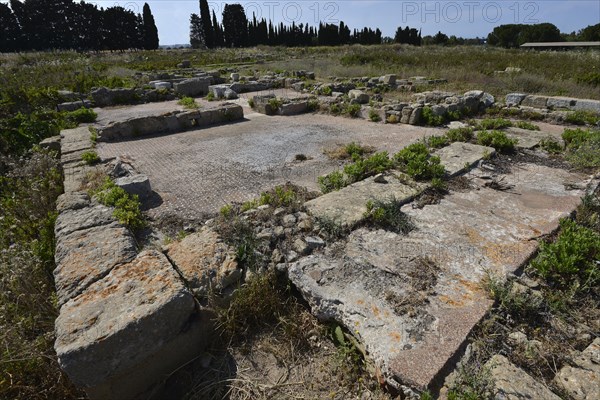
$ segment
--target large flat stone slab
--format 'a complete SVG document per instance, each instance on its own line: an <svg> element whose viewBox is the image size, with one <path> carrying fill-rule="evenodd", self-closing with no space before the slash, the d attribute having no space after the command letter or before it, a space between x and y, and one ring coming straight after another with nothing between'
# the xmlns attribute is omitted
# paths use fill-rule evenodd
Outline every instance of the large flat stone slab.
<svg viewBox="0 0 600 400"><path fill-rule="evenodd" d="M113 209L97 203L96 204L86 207L78 209L68 209L61 212L57 218L55 225L55 233L56 237L69 235L76 231L92 228L97 226L108 225L114 223L115 219L113 216Z"/></svg>
<svg viewBox="0 0 600 400"><path fill-rule="evenodd" d="M524 371L513 364L505 357L501 355L494 355L485 366L490 370L495 387L495 399L510 400L530 399L543 400L560 400L560 397L555 394L546 387L534 379Z"/></svg>
<svg viewBox="0 0 600 400"><path fill-rule="evenodd" d="M600 398L600 338L596 338L581 354L574 359L573 366L569 365L564 366L557 374L554 379L557 385L567 392L573 399L580 400L590 400Z"/></svg>
<svg viewBox="0 0 600 400"><path fill-rule="evenodd" d="M196 356L203 337L199 336L194 340L186 336L186 332L193 332L196 304L192 295L186 288L165 256L156 251L145 251L131 262L117 266L104 278L90 285L84 293L63 305L56 323L56 340L55 347L61 367L76 385L85 389L91 399L119 398L123 399L134 398L162 377Z"/></svg>
<svg viewBox="0 0 600 400"><path fill-rule="evenodd" d="M366 211L366 205L369 200L386 200L393 198L402 202L407 202L426 189L427 184L416 182L400 172L392 171L385 177L386 183L376 183L374 176L346 187L338 191L332 192L305 203L306 207L313 216L320 218L326 218L337 221L345 226L354 226L362 220Z"/></svg>
<svg viewBox="0 0 600 400"><path fill-rule="evenodd" d="M452 192L437 204L418 209L407 205L403 208L417 228L405 236L379 230L372 231L362 228L353 232L342 248L304 258L289 267L289 277L308 302L316 316L324 320L335 320L342 324L364 344L368 354L392 385L403 384L423 388L437 385L463 345L466 337L493 304L479 284L488 273L503 277L521 267L535 252L538 244L536 239L555 230L561 218L567 216L579 203L585 189L567 190L573 182L587 182L587 177L537 165L525 164L519 166L517 173L504 176L504 183L515 186L509 191L496 191L485 186L486 180L477 177L485 173L476 169L468 176L475 188L467 192Z"/></svg>
<svg viewBox="0 0 600 400"><path fill-rule="evenodd" d="M455 142L447 146L440 149L433 154L440 157L441 164L445 167L447 174L451 177L459 174L469 169L485 157L490 156L495 154L495 148L462 142Z"/></svg>
<svg viewBox="0 0 600 400"><path fill-rule="evenodd" d="M68 235L61 235L57 237L55 259L57 267L54 271L55 284L57 293L59 307L70 299L80 294L93 283L107 275L115 266L133 260L138 252L135 240L129 230L117 223L109 224L76 231Z"/></svg>
<svg viewBox="0 0 600 400"><path fill-rule="evenodd" d="M532 149L539 146L542 140L550 138L562 144L563 142L560 134L553 134L548 132L528 130L515 127L511 127L506 129L507 137L519 140L518 141L516 147L524 149Z"/></svg>
<svg viewBox="0 0 600 400"><path fill-rule="evenodd" d="M221 240L218 234L209 228L203 228L201 231L187 236L182 240L171 244L166 247L166 253L196 295L203 298L208 297L211 293L221 291L239 280L242 276L242 271L237 265L235 252Z"/></svg>

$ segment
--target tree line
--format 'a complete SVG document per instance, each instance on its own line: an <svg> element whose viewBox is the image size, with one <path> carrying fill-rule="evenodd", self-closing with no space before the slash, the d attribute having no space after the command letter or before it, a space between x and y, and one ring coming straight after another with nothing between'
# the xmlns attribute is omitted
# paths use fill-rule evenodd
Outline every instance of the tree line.
<svg viewBox="0 0 600 400"><path fill-rule="evenodd" d="M200 14L192 14L190 18L190 43L193 48L242 47L261 45L312 46L323 45L332 46L346 44L381 44L383 40L381 30L368 28L351 30L344 22L340 22L339 26L334 24L320 23L318 27L313 27L303 23L296 25L294 21L289 27L282 23L276 24L263 18L259 21L254 14L251 20L246 16L244 8L239 4L225 4L222 16L222 24L218 21L214 11L210 12L207 0L200 0Z"/></svg>
<svg viewBox="0 0 600 400"><path fill-rule="evenodd" d="M158 31L149 5L145 2L142 15L118 6L104 8L82 1L78 3L71 0L10 0L10 6L0 2L0 52L11 52L37 50L68 49L87 51L141 49L153 50L159 47Z"/></svg>
<svg viewBox="0 0 600 400"><path fill-rule="evenodd" d="M575 41L600 41L600 24L589 26L579 31L568 34L561 33L559 29L554 25L550 23L542 23L540 24L527 25L521 24L509 24L496 27L488 36L487 44L508 48L516 48L527 42L552 42Z"/></svg>

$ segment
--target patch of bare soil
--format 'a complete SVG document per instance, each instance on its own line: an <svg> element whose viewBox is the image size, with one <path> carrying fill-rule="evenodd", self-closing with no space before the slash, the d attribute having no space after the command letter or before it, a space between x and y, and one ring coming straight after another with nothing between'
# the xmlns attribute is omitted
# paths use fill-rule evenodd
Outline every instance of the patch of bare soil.
<svg viewBox="0 0 600 400"><path fill-rule="evenodd" d="M165 399L211 400L224 399L235 400L288 399L356 399L385 400L394 398L382 390L375 379L370 377L363 367L363 361L347 349L337 347L328 334L328 329L317 321L308 311L304 310L298 317L303 327L301 341L306 341L306 346L275 329L265 328L256 332L244 342L210 350L202 357L172 376L169 380L164 391L166 395Z"/></svg>

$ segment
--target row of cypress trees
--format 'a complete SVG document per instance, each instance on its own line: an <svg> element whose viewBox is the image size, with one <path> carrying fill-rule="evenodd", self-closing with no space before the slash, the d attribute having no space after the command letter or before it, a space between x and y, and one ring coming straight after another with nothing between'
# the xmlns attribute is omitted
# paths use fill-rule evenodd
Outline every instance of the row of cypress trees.
<svg viewBox="0 0 600 400"><path fill-rule="evenodd" d="M145 2L142 15L118 6L104 8L82 1L78 3L71 0L10 0L10 6L0 2L0 52L12 52L34 50L68 49L101 51L99 50L157 49L159 45L158 31L149 5Z"/></svg>

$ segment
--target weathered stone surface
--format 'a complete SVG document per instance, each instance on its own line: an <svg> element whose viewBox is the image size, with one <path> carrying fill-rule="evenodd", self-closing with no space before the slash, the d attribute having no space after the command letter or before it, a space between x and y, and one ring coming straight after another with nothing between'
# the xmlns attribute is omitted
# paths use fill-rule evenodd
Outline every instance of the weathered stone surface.
<svg viewBox="0 0 600 400"><path fill-rule="evenodd" d="M120 104L125 104L133 102L136 100L136 93L134 89L126 89L120 88L114 89L110 89L102 87L92 91L91 96L94 102L97 107L103 107Z"/></svg>
<svg viewBox="0 0 600 400"><path fill-rule="evenodd" d="M91 108L91 102L88 100L80 100L78 101L62 103L57 106L59 112L60 111L65 111L69 112L71 111L75 111L81 108Z"/></svg>
<svg viewBox="0 0 600 400"><path fill-rule="evenodd" d="M423 114L423 107L416 107L412 112L408 121L409 125L417 125L421 123L422 116ZM403 115L404 117L404 112Z"/></svg>
<svg viewBox="0 0 600 400"><path fill-rule="evenodd" d="M592 111L593 112L600 114L600 101L598 100L577 99L576 103L573 107L574 110Z"/></svg>
<svg viewBox="0 0 600 400"><path fill-rule="evenodd" d="M380 77L379 81L382 83L389 85L394 85L396 84L397 76L393 74L389 74L381 77Z"/></svg>
<svg viewBox="0 0 600 400"><path fill-rule="evenodd" d="M363 343L369 356L381 370L384 377L393 385L404 384L425 388L441 376L447 363L460 349L469 333L485 314L492 303L480 285L481 279L489 273L501 277L516 270L533 255L537 247L537 238L556 229L560 219L567 216L579 203L584 190L568 190L572 183L586 183L587 176L536 165L520 164L518 173L499 176L507 185L514 185L510 191L496 191L486 186L488 172L476 169L468 176L474 189L466 192L451 192L438 204L428 205L421 209L408 206L402 208L416 227L407 236L383 231L372 231L362 228L351 233L343 247L308 257L290 265L288 273L291 280L311 306L312 310L320 319L337 321L342 324ZM330 201L331 210L327 216L335 216L334 209L352 196L345 195ZM313 201L306 204L309 209L315 205ZM355 216L364 210L355 210Z"/></svg>
<svg viewBox="0 0 600 400"><path fill-rule="evenodd" d="M440 157L441 163L445 168L448 175L450 176L454 176L463 172L468 168L469 169L481 160L486 156L490 156L495 154L494 148L462 142L455 142L450 145L436 151L435 155Z"/></svg>
<svg viewBox="0 0 600 400"><path fill-rule="evenodd" d="M123 121L112 123L100 129L99 134L98 141L108 141L154 134L174 133L219 123L235 121L243 118L243 110L241 106L229 103L222 103L214 108L189 111L184 111L167 113L162 115L133 118Z"/></svg>
<svg viewBox="0 0 600 400"><path fill-rule="evenodd" d="M54 275L59 307L72 298L82 293L89 285L105 276L117 265L131 261L137 255L136 242L129 230L116 223L76 231L68 235L61 235L57 237L55 259L57 267L54 271Z"/></svg>
<svg viewBox="0 0 600 400"><path fill-rule="evenodd" d="M83 294L67 302L62 308L56 323L56 340L55 347L61 367L76 385L85 389L90 399L122 398L135 398L163 376L196 356L204 339L201 335L194 340L186 336L187 332L198 334L199 323L195 322L196 308L193 296L185 287L165 256L155 251L147 251L142 253L132 262L115 267L105 278L92 284Z"/></svg>
<svg viewBox="0 0 600 400"><path fill-rule="evenodd" d="M370 99L369 95L360 90L350 90L348 93L350 99L355 100L360 104L365 104L369 103L369 99Z"/></svg>
<svg viewBox="0 0 600 400"><path fill-rule="evenodd" d="M172 83L170 82L164 82L160 81L162 82L157 82L153 85L155 89L161 90L168 90L172 88Z"/></svg>
<svg viewBox="0 0 600 400"><path fill-rule="evenodd" d="M81 209L90 205L90 199L88 195L84 192L66 192L58 197L56 204L56 210L60 213L66 210L76 210Z"/></svg>
<svg viewBox="0 0 600 400"><path fill-rule="evenodd" d="M575 105L577 100L572 98L562 97L549 97L547 103L547 107L555 109L569 109Z"/></svg>
<svg viewBox="0 0 600 400"><path fill-rule="evenodd" d="M495 382L495 398L499 400L515 400L528 399L551 400L559 400L560 398L546 387L534 379L524 371L513 364L505 357L501 355L495 355L490 359L486 365L490 369L492 377Z"/></svg>
<svg viewBox="0 0 600 400"><path fill-rule="evenodd" d="M173 243L167 246L166 253L176 266L186 281L193 290L197 296L205 298L213 292L218 292L238 281L242 275L242 270L238 268L235 252L220 239L218 234L206 226L199 232L189 235L179 242Z"/></svg>
<svg viewBox="0 0 600 400"><path fill-rule="evenodd" d="M148 199L151 196L152 192L151 186L149 178L145 175L140 174L122 177L115 180L115 184L123 189L131 195L137 195L142 200Z"/></svg>
<svg viewBox="0 0 600 400"><path fill-rule="evenodd" d="M532 149L538 146L542 140L550 138L555 141L556 141L562 144L563 140L560 134L552 134L547 132L541 131L536 131L523 129L515 127L511 127L506 129L507 137L519 140L518 141L516 147L526 149Z"/></svg>
<svg viewBox="0 0 600 400"><path fill-rule="evenodd" d="M211 78L202 78L198 77L185 80L181 82L174 84L174 89L176 93L180 95L193 97L205 95L208 93L211 82Z"/></svg>
<svg viewBox="0 0 600 400"><path fill-rule="evenodd" d="M415 182L403 174L398 172L393 172L386 176L387 184L376 183L373 177L367 179L353 184L338 191L332 192L310 201L305 204L310 213L317 217L325 217L331 219L336 220L345 226L354 226L363 219L366 211L366 205L369 200L385 200L393 197L399 201L407 202L426 188L426 184Z"/></svg>
<svg viewBox="0 0 600 400"><path fill-rule="evenodd" d="M55 236L65 236L77 231L103 225L108 225L114 222L113 212L111 208L98 204L92 206L79 209L68 209L61 212L57 218L55 225Z"/></svg>
<svg viewBox="0 0 600 400"><path fill-rule="evenodd" d="M60 154L61 148L61 137L59 136L52 136L54 137L47 138L43 140L39 143L39 146L43 149L59 152Z"/></svg>
<svg viewBox="0 0 600 400"><path fill-rule="evenodd" d="M563 367L557 374L554 380L558 386L563 388L574 400L590 400L600 398L600 338L596 338L574 361L573 366L568 365Z"/></svg>
<svg viewBox="0 0 600 400"><path fill-rule="evenodd" d="M411 115L413 112L413 108L408 106L407 106L402 109L402 116L400 122L404 124L408 124L410 120L411 116Z"/></svg>
<svg viewBox="0 0 600 400"><path fill-rule="evenodd" d="M279 108L279 113L284 116L291 115L295 115L304 113L308 111L308 101L296 101L290 103L282 104Z"/></svg>
<svg viewBox="0 0 600 400"><path fill-rule="evenodd" d="M517 106L519 106L523 100L527 95L522 93L513 93L506 95L505 100L506 105L510 107Z"/></svg>
<svg viewBox="0 0 600 400"><path fill-rule="evenodd" d="M547 107L548 97L544 96L531 95L527 95L520 104L523 106L538 108L541 108L545 109Z"/></svg>

